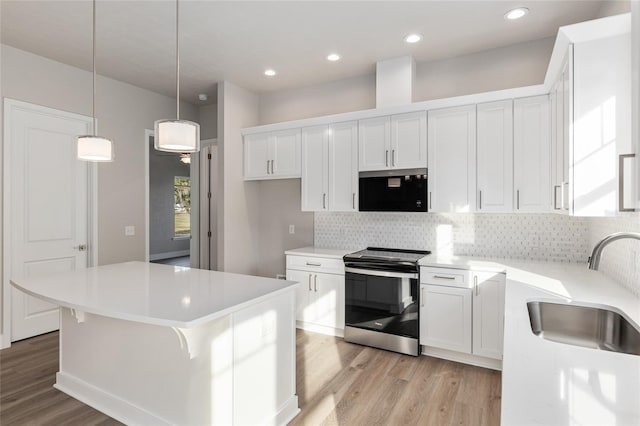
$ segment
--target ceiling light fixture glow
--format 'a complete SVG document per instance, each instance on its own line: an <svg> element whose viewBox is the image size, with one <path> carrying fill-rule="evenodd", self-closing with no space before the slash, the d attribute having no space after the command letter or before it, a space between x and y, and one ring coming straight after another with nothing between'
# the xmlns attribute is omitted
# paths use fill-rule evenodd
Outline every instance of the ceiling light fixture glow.
<svg viewBox="0 0 640 426"><path fill-rule="evenodd" d="M418 34L409 34L411 35L407 35L404 39L405 42L411 44L419 42L422 38L422 36Z"/></svg>
<svg viewBox="0 0 640 426"><path fill-rule="evenodd" d="M334 62L340 60L341 58L342 57L338 54L334 53L327 55L327 60L330 61Z"/></svg>
<svg viewBox="0 0 640 426"><path fill-rule="evenodd" d="M157 120L154 127L155 131L155 141L154 146L156 150L170 152L179 152L183 153L196 152L200 150L200 124L191 121L180 119L180 76L179 11L179 1L176 0L176 119Z"/></svg>
<svg viewBox="0 0 640 426"><path fill-rule="evenodd" d="M265 75L271 77L276 75L276 71L272 69L268 69L264 71L264 73Z"/></svg>
<svg viewBox="0 0 640 426"><path fill-rule="evenodd" d="M505 19L510 20L515 20L519 19L523 17L529 13L529 9L524 7L520 7L511 10L504 15Z"/></svg>

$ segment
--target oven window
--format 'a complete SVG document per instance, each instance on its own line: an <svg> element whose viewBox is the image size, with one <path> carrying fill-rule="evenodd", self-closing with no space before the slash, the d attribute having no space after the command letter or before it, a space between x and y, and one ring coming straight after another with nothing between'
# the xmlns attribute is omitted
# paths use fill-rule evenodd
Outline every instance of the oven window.
<svg viewBox="0 0 640 426"><path fill-rule="evenodd" d="M384 277L346 272L345 277L345 319L346 325L402 336L418 338L418 315L419 307L417 302L418 280L406 278Z"/></svg>

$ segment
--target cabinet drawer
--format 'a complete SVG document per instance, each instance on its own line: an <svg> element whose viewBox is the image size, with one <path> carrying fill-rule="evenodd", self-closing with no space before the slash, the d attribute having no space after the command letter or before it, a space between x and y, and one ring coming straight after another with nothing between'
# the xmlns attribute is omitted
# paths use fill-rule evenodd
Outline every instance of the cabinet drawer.
<svg viewBox="0 0 640 426"><path fill-rule="evenodd" d="M323 273L344 274L344 263L342 259L338 259L318 257L306 256L287 255L286 260L286 268L290 269L314 272Z"/></svg>
<svg viewBox="0 0 640 426"><path fill-rule="evenodd" d="M431 284L452 287L471 288L472 286L471 272L467 270L444 268L422 267L420 269L420 284Z"/></svg>

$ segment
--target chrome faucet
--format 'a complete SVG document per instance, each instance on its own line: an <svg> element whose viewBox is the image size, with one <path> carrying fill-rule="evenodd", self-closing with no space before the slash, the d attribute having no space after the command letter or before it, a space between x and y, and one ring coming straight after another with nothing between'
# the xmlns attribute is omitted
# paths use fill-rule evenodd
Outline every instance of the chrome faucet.
<svg viewBox="0 0 640 426"><path fill-rule="evenodd" d="M602 251L608 244L614 241L627 238L640 240L640 233L630 232L619 232L608 235L595 245L591 255L588 260L588 265L589 269L594 270L598 270Z"/></svg>

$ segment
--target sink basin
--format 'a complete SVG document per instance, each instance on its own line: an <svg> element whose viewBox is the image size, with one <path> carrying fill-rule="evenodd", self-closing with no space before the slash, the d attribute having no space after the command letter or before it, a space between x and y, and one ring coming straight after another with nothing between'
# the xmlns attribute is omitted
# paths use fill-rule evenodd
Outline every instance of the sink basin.
<svg viewBox="0 0 640 426"><path fill-rule="evenodd" d="M640 357L640 329L634 324L618 313L605 308L539 301L527 302L532 332L536 335L547 340L584 347L635 355Z"/></svg>

